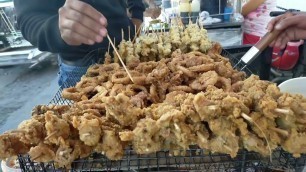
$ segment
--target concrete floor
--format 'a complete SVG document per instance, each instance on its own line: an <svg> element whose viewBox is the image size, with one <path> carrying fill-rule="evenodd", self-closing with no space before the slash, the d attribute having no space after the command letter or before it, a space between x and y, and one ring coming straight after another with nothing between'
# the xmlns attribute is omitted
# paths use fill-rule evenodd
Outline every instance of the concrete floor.
<svg viewBox="0 0 306 172"><path fill-rule="evenodd" d="M0 134L8 130L15 129L21 121L25 120L30 118L32 108L36 105L41 104L47 104L53 97L58 90L57 79L57 75L58 67L55 58L52 58L30 69L30 65L23 65L0 68Z"/></svg>

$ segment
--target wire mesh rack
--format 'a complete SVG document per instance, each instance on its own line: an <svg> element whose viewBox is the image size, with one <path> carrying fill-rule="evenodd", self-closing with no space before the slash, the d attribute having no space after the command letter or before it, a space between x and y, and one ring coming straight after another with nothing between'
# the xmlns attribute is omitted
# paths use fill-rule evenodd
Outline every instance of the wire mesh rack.
<svg viewBox="0 0 306 172"><path fill-rule="evenodd" d="M256 153L244 150L240 150L237 156L233 158L226 154L215 154L199 148L195 146L191 146L184 156L171 156L168 151L160 151L153 154L145 155L139 155L130 148L126 148L124 156L121 160L115 161L108 160L104 155L94 153L89 158L75 160L72 164L70 171L74 172L85 171L140 171L138 172L147 171L251 171L270 171L274 169L280 170L291 170L300 169L306 165L306 155L299 158L295 158L290 154L280 149L275 150L272 155L273 161L269 162L269 158L265 158ZM18 160L22 171L26 172L31 171L58 172L67 170L57 168L52 162L48 163L40 163L31 161L30 155L19 155ZM69 100L62 98L61 93L64 88L72 86L81 79L75 76L71 76L64 85L60 88L55 96L50 102L50 104L61 105L71 105L73 102ZM232 64L236 64L239 60L231 56L227 51L223 50L221 55L229 58ZM244 69L247 75L254 73L249 67ZM84 74L87 71L76 71Z"/></svg>
<svg viewBox="0 0 306 172"><path fill-rule="evenodd" d="M305 166L306 156L304 155L299 158L293 158L291 154L287 153L281 149L278 149L272 153L273 159L271 163L268 158L261 157L258 153L250 152L242 149L235 158L231 158L229 155L223 154L213 154L204 150L193 147L188 150L185 156L171 156L168 151L160 151L153 154L145 155L138 155L131 149L126 149L124 157L118 161L113 161L109 160L104 156L100 154L93 154L89 157L84 159L80 159L73 162L71 170L72 172L87 171L234 171L270 171L274 170L287 171L296 171L301 170ZM37 163L32 161L28 155L18 156L22 171L51 171L53 172L64 171L64 169L58 169L52 162L48 163Z"/></svg>

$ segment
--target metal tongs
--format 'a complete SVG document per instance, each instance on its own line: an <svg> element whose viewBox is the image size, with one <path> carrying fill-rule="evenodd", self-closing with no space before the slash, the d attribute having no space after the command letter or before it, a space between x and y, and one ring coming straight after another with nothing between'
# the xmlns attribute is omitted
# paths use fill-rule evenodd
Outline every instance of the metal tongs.
<svg viewBox="0 0 306 172"><path fill-rule="evenodd" d="M246 53L239 61L234 67L235 68L236 68L241 64L243 64L243 67L240 69L241 71L245 69L251 62L255 60L262 51L266 49L269 45L281 32L282 31L276 30L271 31L273 32L269 32L264 35L259 42L258 42L253 46L252 46L250 50L249 49Z"/></svg>
<svg viewBox="0 0 306 172"><path fill-rule="evenodd" d="M282 32L278 30L274 30L271 32L269 32L264 35L258 43L257 43L253 46L251 48L239 61L234 67L235 68L239 68L237 67L241 64L244 66L239 70L244 70L251 62L255 60L262 51L266 49L271 42L275 40L275 38ZM271 11L270 16L275 16L283 14L287 12L289 12L293 14L305 13L298 10L289 9L289 10L279 7L277 7L285 10L287 11L276 12L272 12Z"/></svg>

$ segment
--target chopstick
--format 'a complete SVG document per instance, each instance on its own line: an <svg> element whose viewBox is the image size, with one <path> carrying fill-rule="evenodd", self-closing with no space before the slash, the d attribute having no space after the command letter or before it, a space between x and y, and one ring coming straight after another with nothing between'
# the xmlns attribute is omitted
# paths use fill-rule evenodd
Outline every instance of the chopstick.
<svg viewBox="0 0 306 172"><path fill-rule="evenodd" d="M113 48L120 61L128 75L132 82L134 83L134 81L131 75L125 65L122 59L115 46L108 34L107 33L107 37Z"/></svg>

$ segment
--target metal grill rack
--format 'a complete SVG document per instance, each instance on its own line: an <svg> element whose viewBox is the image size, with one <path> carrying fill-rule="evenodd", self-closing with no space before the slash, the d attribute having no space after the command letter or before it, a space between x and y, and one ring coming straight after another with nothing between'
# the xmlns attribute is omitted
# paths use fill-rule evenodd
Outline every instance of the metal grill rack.
<svg viewBox="0 0 306 172"><path fill-rule="evenodd" d="M215 154L199 148L195 146L191 146L184 156L171 156L168 151L160 151L153 154L145 155L139 155L130 148L126 149L124 157L118 161L112 161L108 159L103 155L94 153L89 157L84 159L80 159L73 162L71 170L73 172L90 171L119 171L123 172L134 171L140 172L149 171L224 171L248 171L252 172L259 171L270 171L274 169L278 169L291 170L300 169L306 165L306 154L299 158L295 158L290 154L280 149L275 150L272 155L273 161L269 162L269 157L263 157L257 153L251 152L244 150L240 150L237 156L233 158L226 154ZM29 155L18 155L18 161L23 172L36 172L40 171L47 172L58 172L65 171L67 170L57 168L52 162L48 163L39 163L31 161ZM51 101L50 104L61 105L63 104L70 105L74 102L62 98L61 95L63 88L72 86L81 79L75 76L71 76L67 83L61 87L55 96ZM239 60L233 57L227 52L223 50L221 55L229 58L232 64L236 64ZM247 75L251 75L254 72L248 68L243 69ZM83 74L87 71L81 71L77 71Z"/></svg>
<svg viewBox="0 0 306 172"><path fill-rule="evenodd" d="M144 155L137 155L132 149L126 149L124 159L117 161L111 161L102 155L98 154L92 154L89 158L77 160L73 162L71 172L88 171L142 171L216 171L258 171L281 170L298 170L303 168L306 164L306 156L304 155L299 158L294 158L289 154L278 148L273 154L273 160L271 163L268 158L261 157L258 153L250 152L242 150L238 153L237 157L233 158L225 154L214 154L204 151L206 150L195 148L190 148L187 152L185 156L170 156L168 151L159 151L154 154ZM18 157L21 167L23 171L51 171L53 172L64 171L64 169L57 169L52 162L50 163L40 163L32 162L28 155Z"/></svg>

